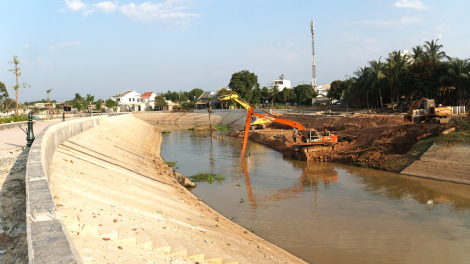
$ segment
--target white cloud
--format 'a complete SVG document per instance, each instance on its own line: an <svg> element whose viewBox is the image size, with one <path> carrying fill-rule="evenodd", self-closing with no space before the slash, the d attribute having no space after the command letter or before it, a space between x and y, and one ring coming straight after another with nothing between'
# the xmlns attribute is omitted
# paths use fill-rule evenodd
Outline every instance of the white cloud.
<svg viewBox="0 0 470 264"><path fill-rule="evenodd" d="M55 45L57 46L54 46L48 47L53 50L60 48L63 48L73 46L80 46L81 44L81 42L79 41L73 41L71 42L62 43Z"/></svg>
<svg viewBox="0 0 470 264"><path fill-rule="evenodd" d="M406 8L423 9L427 9L427 7L419 0L398 0L394 5L395 7L402 8Z"/></svg>
<svg viewBox="0 0 470 264"><path fill-rule="evenodd" d="M394 21L382 21L378 20L378 21L365 20L360 22L356 22L356 23L361 24L372 25L383 28L388 27L401 27L408 26L424 21L420 18L416 18L402 17L401 19Z"/></svg>
<svg viewBox="0 0 470 264"><path fill-rule="evenodd" d="M121 6L119 9L121 13L128 17L142 22L146 22L154 20L173 22L180 23L191 18L196 18L200 15L196 13L190 13L183 11L187 9L187 7L182 5L181 1L173 0L167 0L166 2L157 4L153 4L150 2L146 2L139 5L132 3Z"/></svg>
<svg viewBox="0 0 470 264"><path fill-rule="evenodd" d="M102 2L95 4L93 4L94 9L95 9L101 12L106 13L113 13L118 7L118 5L109 1L104 1L106 2Z"/></svg>
<svg viewBox="0 0 470 264"><path fill-rule="evenodd" d="M43 59L38 57L35 61L28 61L22 60L21 63L22 63L29 66L32 65L37 65L47 67L53 66L51 65L53 64Z"/></svg>
<svg viewBox="0 0 470 264"><path fill-rule="evenodd" d="M72 11L77 11L81 10L86 9L86 5L79 0L65 0L66 8Z"/></svg>

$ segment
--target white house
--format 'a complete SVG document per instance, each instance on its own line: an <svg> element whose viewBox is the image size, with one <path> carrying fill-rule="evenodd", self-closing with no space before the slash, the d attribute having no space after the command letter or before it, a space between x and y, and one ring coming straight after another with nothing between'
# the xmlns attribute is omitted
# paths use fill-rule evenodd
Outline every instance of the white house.
<svg viewBox="0 0 470 264"><path fill-rule="evenodd" d="M268 85L268 87L271 91L275 86L277 86L279 91L281 91L285 88L292 88L290 80L286 80L284 79L284 75L282 74L279 78L278 80L273 80L273 83Z"/></svg>
<svg viewBox="0 0 470 264"><path fill-rule="evenodd" d="M146 104L142 101L141 94L137 93L136 90L128 90L123 93L119 94L120 93L116 93L116 97L111 98L116 101L120 107L121 111L125 111L125 109L132 111L144 111L145 105Z"/></svg>
<svg viewBox="0 0 470 264"><path fill-rule="evenodd" d="M114 98L119 105L126 105L139 104L142 102L141 95L134 90L129 90L125 92L120 94L116 92L116 96Z"/></svg>

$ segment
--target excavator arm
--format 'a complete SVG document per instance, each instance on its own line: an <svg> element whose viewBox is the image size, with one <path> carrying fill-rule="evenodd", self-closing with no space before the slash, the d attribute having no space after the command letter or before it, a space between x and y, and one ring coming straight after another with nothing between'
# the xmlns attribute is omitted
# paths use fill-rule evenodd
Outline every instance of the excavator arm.
<svg viewBox="0 0 470 264"><path fill-rule="evenodd" d="M236 94L228 94L219 97L217 98L221 101L234 100L244 107L247 111L252 107L245 101ZM270 120L263 118L258 118L252 122L251 125L262 125L264 129L265 125L262 124L266 124L270 123Z"/></svg>
<svg viewBox="0 0 470 264"><path fill-rule="evenodd" d="M404 118L410 122L412 122L413 112L413 110L417 107L424 101L428 100L427 98L423 98L421 99L413 102L413 103L410 107L407 113Z"/></svg>

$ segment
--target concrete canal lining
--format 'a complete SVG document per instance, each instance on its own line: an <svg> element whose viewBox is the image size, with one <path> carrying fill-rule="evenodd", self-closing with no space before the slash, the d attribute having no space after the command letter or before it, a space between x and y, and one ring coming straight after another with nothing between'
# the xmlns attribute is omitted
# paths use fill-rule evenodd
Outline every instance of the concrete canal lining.
<svg viewBox="0 0 470 264"><path fill-rule="evenodd" d="M61 144L68 139L93 127L116 121L125 118L131 118L131 113L112 117L103 116L80 119L51 125L38 134L31 148L26 167L26 210L28 253L29 263L83 263L75 248L67 231L55 204L50 190L51 184L51 164L54 153L59 146Z"/></svg>

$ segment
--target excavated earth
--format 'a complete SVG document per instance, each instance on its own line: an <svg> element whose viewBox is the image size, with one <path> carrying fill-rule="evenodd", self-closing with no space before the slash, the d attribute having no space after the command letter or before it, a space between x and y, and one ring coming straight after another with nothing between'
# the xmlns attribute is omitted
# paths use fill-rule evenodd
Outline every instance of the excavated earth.
<svg viewBox="0 0 470 264"><path fill-rule="evenodd" d="M401 171L416 160L414 156L408 153L417 142L423 139L439 135L443 131L452 127L453 123L437 124L428 123L416 124L404 123L403 117L397 116L360 116L324 117L288 114L278 116L282 118L299 122L309 129L315 129L319 131L327 130L339 136L357 137L355 140L339 142L335 146L333 151L315 152L306 154L307 161L322 161L333 162L356 166L372 168L395 172ZM277 123L271 123L266 130L257 130L249 133L250 140L267 146L281 152L286 156L292 156L292 149L294 145L292 137L293 131L291 127ZM243 137L243 131L232 131L226 135L234 137Z"/></svg>

